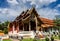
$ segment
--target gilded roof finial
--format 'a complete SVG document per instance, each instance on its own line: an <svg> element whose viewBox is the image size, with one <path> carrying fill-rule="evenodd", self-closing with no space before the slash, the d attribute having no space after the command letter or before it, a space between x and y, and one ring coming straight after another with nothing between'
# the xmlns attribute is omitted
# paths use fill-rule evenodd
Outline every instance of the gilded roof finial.
<svg viewBox="0 0 60 41"><path fill-rule="evenodd" d="M32 11L35 10L35 6L33 4L31 9Z"/></svg>
<svg viewBox="0 0 60 41"><path fill-rule="evenodd" d="M32 9L35 9L35 7L36 6L32 5Z"/></svg>

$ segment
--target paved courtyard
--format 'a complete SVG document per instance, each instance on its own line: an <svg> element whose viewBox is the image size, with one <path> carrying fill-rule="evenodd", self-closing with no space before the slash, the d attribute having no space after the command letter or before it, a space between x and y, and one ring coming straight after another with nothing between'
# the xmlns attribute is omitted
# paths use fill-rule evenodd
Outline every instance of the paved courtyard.
<svg viewBox="0 0 60 41"><path fill-rule="evenodd" d="M55 41L60 41L60 40L55 39Z"/></svg>

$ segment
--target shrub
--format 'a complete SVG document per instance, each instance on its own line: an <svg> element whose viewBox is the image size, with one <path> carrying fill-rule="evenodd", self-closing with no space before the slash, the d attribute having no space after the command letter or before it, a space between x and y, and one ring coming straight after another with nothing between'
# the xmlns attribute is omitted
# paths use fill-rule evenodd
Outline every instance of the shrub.
<svg viewBox="0 0 60 41"><path fill-rule="evenodd" d="M51 41L54 41L54 38L52 34L51 39Z"/></svg>
<svg viewBox="0 0 60 41"><path fill-rule="evenodd" d="M60 33L58 36L60 40Z"/></svg>
<svg viewBox="0 0 60 41"><path fill-rule="evenodd" d="M33 40L33 41L37 41L37 37L35 36Z"/></svg>
<svg viewBox="0 0 60 41"><path fill-rule="evenodd" d="M8 33L8 29L6 28L4 28L4 34L7 34Z"/></svg>
<svg viewBox="0 0 60 41"><path fill-rule="evenodd" d="M49 38L47 37L46 36L45 41L49 41Z"/></svg>
<svg viewBox="0 0 60 41"><path fill-rule="evenodd" d="M33 41L38 41L35 39L33 39Z"/></svg>

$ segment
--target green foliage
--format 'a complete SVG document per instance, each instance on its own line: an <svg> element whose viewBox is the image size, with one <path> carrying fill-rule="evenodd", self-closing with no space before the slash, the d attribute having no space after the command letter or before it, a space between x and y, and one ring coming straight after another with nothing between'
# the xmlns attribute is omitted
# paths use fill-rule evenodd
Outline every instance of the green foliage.
<svg viewBox="0 0 60 41"><path fill-rule="evenodd" d="M0 26L0 30L3 30L3 27L1 23Z"/></svg>
<svg viewBox="0 0 60 41"><path fill-rule="evenodd" d="M37 41L38 40L34 38L33 41Z"/></svg>
<svg viewBox="0 0 60 41"><path fill-rule="evenodd" d="M60 30L60 19L57 19L57 17L54 21L54 29L56 29Z"/></svg>
<svg viewBox="0 0 60 41"><path fill-rule="evenodd" d="M60 40L60 33L58 36Z"/></svg>
<svg viewBox="0 0 60 41"><path fill-rule="evenodd" d="M59 37L54 35L53 34L54 38L55 39L59 39Z"/></svg>
<svg viewBox="0 0 60 41"><path fill-rule="evenodd" d="M34 39L30 38L26 38L26 39L21 40L23 41L34 41ZM45 41L45 39L37 39L39 40L35 40L38 41Z"/></svg>
<svg viewBox="0 0 60 41"><path fill-rule="evenodd" d="M47 37L46 36L45 41L49 41L49 38Z"/></svg>
<svg viewBox="0 0 60 41"><path fill-rule="evenodd" d="M9 23L9 21L7 21L3 23L0 23L0 30L2 30L5 34L8 33L8 28L7 27Z"/></svg>
<svg viewBox="0 0 60 41"><path fill-rule="evenodd" d="M54 38L52 34L51 39L51 41L54 41Z"/></svg>
<svg viewBox="0 0 60 41"><path fill-rule="evenodd" d="M8 28L4 28L4 34L7 34L8 32Z"/></svg>
<svg viewBox="0 0 60 41"><path fill-rule="evenodd" d="M13 41L10 39L5 39L2 41Z"/></svg>
<svg viewBox="0 0 60 41"><path fill-rule="evenodd" d="M27 38L25 39L21 40L23 41L33 41L33 39Z"/></svg>

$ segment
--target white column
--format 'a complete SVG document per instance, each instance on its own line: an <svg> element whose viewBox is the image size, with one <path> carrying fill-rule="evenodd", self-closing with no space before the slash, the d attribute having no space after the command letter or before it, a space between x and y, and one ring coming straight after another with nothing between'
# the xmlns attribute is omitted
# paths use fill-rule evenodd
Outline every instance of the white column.
<svg viewBox="0 0 60 41"><path fill-rule="evenodd" d="M30 22L29 20L29 31L31 31L31 27Z"/></svg>
<svg viewBox="0 0 60 41"><path fill-rule="evenodd" d="M24 30L24 22L23 24L23 32Z"/></svg>
<svg viewBox="0 0 60 41"><path fill-rule="evenodd" d="M36 32L37 30L37 17L35 15L36 25Z"/></svg>
<svg viewBox="0 0 60 41"><path fill-rule="evenodd" d="M15 29L13 24L13 32L14 34L14 29Z"/></svg>
<svg viewBox="0 0 60 41"><path fill-rule="evenodd" d="M19 25L18 23L17 30L17 34L19 31Z"/></svg>
<svg viewBox="0 0 60 41"><path fill-rule="evenodd" d="M24 32L24 23L23 18L22 18L23 30Z"/></svg>

